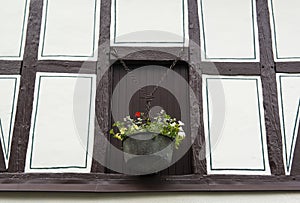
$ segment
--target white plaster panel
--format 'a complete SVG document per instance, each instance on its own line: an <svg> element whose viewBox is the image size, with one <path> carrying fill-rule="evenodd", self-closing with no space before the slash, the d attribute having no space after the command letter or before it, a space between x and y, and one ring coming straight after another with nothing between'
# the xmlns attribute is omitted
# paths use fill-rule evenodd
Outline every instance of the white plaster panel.
<svg viewBox="0 0 300 203"><path fill-rule="evenodd" d="M261 81L258 76L214 76L204 75L203 80L204 83L203 88L204 114L205 129L207 148L207 164L208 174L230 174L253 175L269 175L270 173L267 150L266 139L266 135L264 121L264 114Z"/></svg>
<svg viewBox="0 0 300 203"><path fill-rule="evenodd" d="M272 32L273 52L275 61L300 61L300 41L299 37L300 33L300 14L299 10L300 6L300 1L296 0L269 0L270 21L271 25Z"/></svg>
<svg viewBox="0 0 300 203"><path fill-rule="evenodd" d="M0 37L0 60L22 60L23 56L25 41L26 38L27 22L29 10L29 6L30 0L0 0L0 30L1 28Z"/></svg>
<svg viewBox="0 0 300 203"><path fill-rule="evenodd" d="M94 130L95 82L95 75L46 73L37 73L35 89L33 109L29 142L26 161L26 172L89 172L91 166Z"/></svg>
<svg viewBox="0 0 300 203"><path fill-rule="evenodd" d="M256 7L255 0L247 0L243 1L237 0L198 0L201 40L202 61L259 61L259 51L258 32L256 18Z"/></svg>
<svg viewBox="0 0 300 203"><path fill-rule="evenodd" d="M10 155L12 139L13 135L17 104L19 91L20 77L19 75L1 75L0 78L0 134L1 145L2 149L6 166L7 168L10 156Z"/></svg>
<svg viewBox="0 0 300 203"><path fill-rule="evenodd" d="M166 47L164 46L180 47L188 45L188 19L187 0L129 0L125 1L121 0L112 0L112 7L111 40L112 46L153 46Z"/></svg>
<svg viewBox="0 0 300 203"><path fill-rule="evenodd" d="M99 35L100 9L100 0L44 0L43 18L42 21L40 42L39 49L39 59L72 60L97 60L97 51Z"/></svg>
<svg viewBox="0 0 300 203"><path fill-rule="evenodd" d="M277 74L277 84L278 92L279 110L281 127L283 148L283 159L284 161L286 174L289 175L291 171L293 158L294 156L294 151L296 143L298 133L299 125L300 98L300 74Z"/></svg>

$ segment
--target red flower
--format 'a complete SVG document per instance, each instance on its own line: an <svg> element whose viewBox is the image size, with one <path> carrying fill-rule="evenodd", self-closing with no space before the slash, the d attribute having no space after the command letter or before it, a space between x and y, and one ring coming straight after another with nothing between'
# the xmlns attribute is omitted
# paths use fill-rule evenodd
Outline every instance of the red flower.
<svg viewBox="0 0 300 203"><path fill-rule="evenodd" d="M135 115L135 117L139 118L140 116L141 118L141 112L136 112Z"/></svg>

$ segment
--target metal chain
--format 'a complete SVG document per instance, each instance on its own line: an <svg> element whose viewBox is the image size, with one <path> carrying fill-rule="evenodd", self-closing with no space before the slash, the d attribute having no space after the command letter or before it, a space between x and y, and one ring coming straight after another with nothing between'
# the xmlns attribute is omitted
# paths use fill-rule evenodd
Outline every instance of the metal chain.
<svg viewBox="0 0 300 203"><path fill-rule="evenodd" d="M112 48L111 54L118 60L119 60L122 66L127 73L132 79L137 86L139 85L138 81L135 76L133 72L131 72L131 70L127 65L121 57L120 59L116 49L114 48ZM145 95L146 93L146 91L142 89L141 89L144 93Z"/></svg>
<svg viewBox="0 0 300 203"><path fill-rule="evenodd" d="M177 63L181 58L183 53L183 49L178 56L176 58L171 65L164 75L161 77L161 79L154 89L150 94L150 95L154 95L154 94L160 86L161 84L164 80L168 74L168 73L170 70L174 70L173 69Z"/></svg>
<svg viewBox="0 0 300 203"><path fill-rule="evenodd" d="M176 58L168 69L163 75L158 83L150 94L148 94L146 90L142 88L141 89L142 92L144 96L143 98L146 99L146 115L147 117L151 108L151 103L154 97L155 96L153 96L160 86L168 74L168 72L174 68L177 63L181 58L183 53L183 48ZM118 54L116 49L113 48L111 53L115 58L119 60L124 69L129 75L136 84L137 86L139 85L138 81L135 76L133 72L131 72L131 70L127 65L122 58L120 58Z"/></svg>

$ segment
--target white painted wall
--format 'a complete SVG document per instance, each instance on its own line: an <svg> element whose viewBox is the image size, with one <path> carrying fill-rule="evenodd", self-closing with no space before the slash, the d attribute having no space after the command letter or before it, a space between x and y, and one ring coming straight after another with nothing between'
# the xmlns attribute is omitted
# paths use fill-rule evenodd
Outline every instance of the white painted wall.
<svg viewBox="0 0 300 203"><path fill-rule="evenodd" d="M217 203L257 203L261 202L268 203L268 202L275 203L298 203L300 198L300 193L276 192L271 193L263 192L261 193L148 193L126 194L85 194L63 193L1 193L0 198L0 203L13 203L17 202L28 203L42 202L49 203L69 202L76 203L82 203L80 202L89 203L116 203L163 203L167 202L174 203L208 203L212 202Z"/></svg>

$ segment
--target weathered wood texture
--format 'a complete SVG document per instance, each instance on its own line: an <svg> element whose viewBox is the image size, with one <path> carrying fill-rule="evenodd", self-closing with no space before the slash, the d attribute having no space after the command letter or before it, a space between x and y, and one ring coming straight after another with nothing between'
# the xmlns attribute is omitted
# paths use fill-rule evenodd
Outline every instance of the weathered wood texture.
<svg viewBox="0 0 300 203"><path fill-rule="evenodd" d="M265 116L265 120L267 136L267 140L269 159L272 175L280 175L284 174L284 169L282 153L282 138L280 129L279 112L277 91L276 78L276 74L275 70L273 54L272 49L272 40L271 35L269 13L267 0L257 0L257 10L258 22L260 53L261 77L262 82L264 102Z"/></svg>
<svg viewBox="0 0 300 203"><path fill-rule="evenodd" d="M61 191L84 192L142 192L181 191L294 191L298 191L300 187L300 177L296 176L292 177L288 176L227 176L206 176L196 175L174 176L159 176L157 175L137 177L114 174L77 174L75 177L74 174L12 174L9 173L5 174L0 174L0 191Z"/></svg>
<svg viewBox="0 0 300 203"><path fill-rule="evenodd" d="M19 75L21 70L22 62L23 61L0 61L0 74L3 75L11 75L9 74Z"/></svg>
<svg viewBox="0 0 300 203"><path fill-rule="evenodd" d="M94 147L93 151L92 172L104 173L105 169L104 165L106 157L107 146L103 139L107 139L110 123L110 98L111 82L110 55L109 57L110 49L110 33L111 11L111 1L107 0L101 0L100 23L100 38L98 44L98 60L96 69L97 79L96 101L95 110L96 114L95 126Z"/></svg>
<svg viewBox="0 0 300 203"><path fill-rule="evenodd" d="M163 61L174 60L174 56L177 56L179 52L180 54L181 52L181 60L188 61L189 57L189 49L186 47L115 47L112 49L115 49L124 60L144 60ZM112 60L116 59L112 54L111 56Z"/></svg>
<svg viewBox="0 0 300 203"><path fill-rule="evenodd" d="M32 110L33 100L34 88L37 66L37 61L38 49L40 34L40 28L42 16L43 1L35 0L30 1L30 10L28 23L27 36L25 46L24 59L22 64L21 75L20 91L19 93L17 109L15 125L12 142L11 154L8 171L11 172L20 172L24 171L25 163L26 153L28 142Z"/></svg>
<svg viewBox="0 0 300 203"><path fill-rule="evenodd" d="M203 175L207 173L206 165L205 150L205 138L204 131L202 99L202 78L203 68L200 61L201 52L200 45L200 32L198 16L198 10L197 1L191 0L188 1L189 13L189 34L190 42L189 53L190 51L189 60L189 84L191 88L195 95L198 102L194 103L191 99L190 106L191 133L195 127L196 131L198 131L194 134L197 134L193 144L192 145L192 161L193 173ZM200 123L196 122L199 115L200 117ZM194 114L198 110L200 115ZM198 107L200 109L194 109Z"/></svg>
<svg viewBox="0 0 300 203"><path fill-rule="evenodd" d="M253 62L218 62L212 63L202 62L201 65L201 69L203 73L203 74L214 75L259 75L261 74L260 65L259 63Z"/></svg>
<svg viewBox="0 0 300 203"><path fill-rule="evenodd" d="M96 74L96 62L88 61L57 61L51 60L53 61L38 61L37 64L37 72L45 72L64 73L71 73L90 74Z"/></svg>
<svg viewBox="0 0 300 203"><path fill-rule="evenodd" d="M300 62L276 62L275 66L276 68L276 72L287 73L300 73Z"/></svg>

